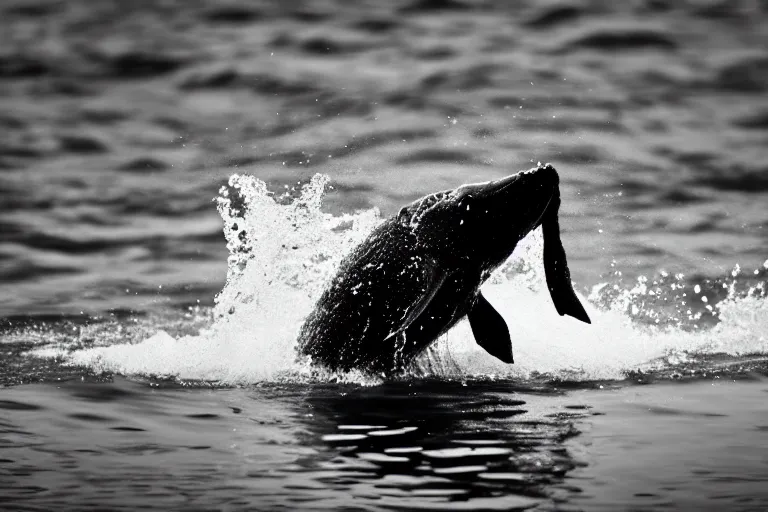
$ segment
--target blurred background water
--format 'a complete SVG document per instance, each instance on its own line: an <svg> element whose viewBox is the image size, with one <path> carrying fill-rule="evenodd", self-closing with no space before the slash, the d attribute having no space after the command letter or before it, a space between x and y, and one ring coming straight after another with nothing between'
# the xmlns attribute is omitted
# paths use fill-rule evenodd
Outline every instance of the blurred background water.
<svg viewBox="0 0 768 512"><path fill-rule="evenodd" d="M765 451L768 305L764 295L768 269L768 10L766 0L498 1L446 0L361 1L87 0L6 0L0 4L0 350L0 485L0 509L253 508L635 510L765 510L768 455ZM479 356L467 327L461 324L401 382L384 383L359 376L321 376L294 361L295 331L334 264L377 220L424 194L533 167L551 161L561 177L561 228L575 287L588 300L593 327L579 327L553 315L539 270L523 264L541 249L535 235L510 268L522 278L498 277L487 293L512 328L517 364L510 371ZM710 381L639 388L629 384L682 377ZM291 200L303 194L309 215L298 218ZM245 204L248 214L238 217L227 208ZM327 383L340 378L373 387ZM238 272L238 262L250 265L249 276ZM189 383L216 391L179 388Z"/></svg>
<svg viewBox="0 0 768 512"><path fill-rule="evenodd" d="M321 172L333 178L325 208L336 213L377 206L385 215L421 195L467 182L494 178L551 161L562 176L564 241L576 282L585 290L616 267L626 276L655 275L660 269L720 278L736 264L758 269L767 256L768 25L765 2L466 2L457 1L359 2L87 1L4 1L0 34L0 280L0 316L98 312L111 308L147 310L159 303L209 303L224 282L226 254L220 220L210 201L232 172L252 173L277 190Z"/></svg>

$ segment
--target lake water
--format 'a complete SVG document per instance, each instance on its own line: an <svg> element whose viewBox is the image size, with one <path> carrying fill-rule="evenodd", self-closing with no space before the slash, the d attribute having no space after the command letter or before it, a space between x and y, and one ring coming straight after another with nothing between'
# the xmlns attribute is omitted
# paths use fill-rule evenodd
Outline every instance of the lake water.
<svg viewBox="0 0 768 512"><path fill-rule="evenodd" d="M759 1L501 2L420 0L401 2L293 2L14 0L0 6L0 359L0 508L11 510L96 509L599 510L766 510L768 474L768 300L768 4ZM534 167L551 162L561 176L561 232L575 286L592 319L592 326L555 314L544 283L539 232L532 233L483 289L510 326L516 365L503 365L477 348L467 324L458 324L397 380L362 374L332 374L295 355L297 330L344 255L386 217L421 195Z"/></svg>

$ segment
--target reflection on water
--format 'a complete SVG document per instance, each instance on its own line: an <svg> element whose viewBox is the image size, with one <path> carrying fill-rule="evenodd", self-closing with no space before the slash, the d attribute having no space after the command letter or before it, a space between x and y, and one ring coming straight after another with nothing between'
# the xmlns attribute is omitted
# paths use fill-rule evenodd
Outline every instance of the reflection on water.
<svg viewBox="0 0 768 512"><path fill-rule="evenodd" d="M578 433L572 421L590 415L588 406L578 404L545 412L541 406L558 392L551 390L515 390L511 384L400 383L371 388L332 386L209 390L165 389L119 381L112 384L67 383L60 386L29 386L2 392L2 454L0 478L6 506L72 507L80 509L124 507L203 509L207 507L257 508L265 511L274 507L388 509L518 509L569 498L563 478L576 464L562 442ZM531 400L539 411L526 411Z"/></svg>
<svg viewBox="0 0 768 512"><path fill-rule="evenodd" d="M590 414L578 408L548 414L541 410L532 413L527 410L527 401L542 402L538 394L545 397L557 394L551 390L517 389L511 384L477 384L411 382L352 390L339 397L339 390L331 387L307 397L306 402L314 413L328 419L321 439L340 453L319 465L324 471L323 482L343 486L355 495L368 495L388 506L409 506L419 509L509 509L526 508L554 498L549 486L562 482L563 476L576 465L562 445L565 439L578 434L571 420ZM408 505L406 501L417 497L419 502Z"/></svg>
<svg viewBox="0 0 768 512"><path fill-rule="evenodd" d="M510 382L400 382L369 388L354 386L272 386L230 389L189 389L119 381L101 384L32 385L0 391L0 481L3 509L46 509L270 510L281 509L329 510L627 510L667 508L674 510L763 510L768 504L768 455L763 438L768 430L768 413L764 407L766 380L756 380L642 386L583 385L564 392L553 386L523 387Z"/></svg>

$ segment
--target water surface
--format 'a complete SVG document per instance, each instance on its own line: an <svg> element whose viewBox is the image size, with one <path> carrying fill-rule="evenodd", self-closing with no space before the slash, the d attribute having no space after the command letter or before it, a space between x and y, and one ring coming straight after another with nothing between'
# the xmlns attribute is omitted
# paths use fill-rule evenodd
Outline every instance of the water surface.
<svg viewBox="0 0 768 512"><path fill-rule="evenodd" d="M766 431L768 223L768 9L765 2L492 2L459 0L286 2L37 0L4 2L0 12L0 387L0 507L11 510L88 509L240 510L311 509L383 510L766 510ZM386 216L424 194L533 167L551 161L561 176L561 231L576 289L594 321L591 327L555 314L542 276L540 235L533 232L483 290L510 327L517 365L501 365L477 347L466 324L460 323L395 381L358 373L334 375L295 355L296 332L343 256Z"/></svg>
<svg viewBox="0 0 768 512"><path fill-rule="evenodd" d="M746 380L719 379L684 384L618 387L609 383L585 385L566 391L553 386L536 386L507 382L483 383L409 382L368 388L331 386L270 386L247 389L190 390L118 380L110 384L65 383L27 386L0 392L0 405L5 413L0 471L4 503L12 509L208 509L399 510L656 510L761 510L767 506L768 452L765 447L768 414L762 406L768 387L765 377Z"/></svg>

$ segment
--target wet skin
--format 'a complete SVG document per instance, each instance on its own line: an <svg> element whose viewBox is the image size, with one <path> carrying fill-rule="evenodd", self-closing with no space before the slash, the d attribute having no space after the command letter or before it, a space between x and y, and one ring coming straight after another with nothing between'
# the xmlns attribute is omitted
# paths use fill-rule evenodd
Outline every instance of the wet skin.
<svg viewBox="0 0 768 512"><path fill-rule="evenodd" d="M545 271L549 290L558 313L567 314L588 323L589 319L573 291L564 250L560 241L557 215L560 203L558 174L550 164L494 181L467 185L427 196L402 208L399 213L383 223L347 257L301 329L300 351L332 370L359 369L390 374L400 372L435 339L467 315L476 341L490 354L507 363L513 363L511 340L504 320L480 293L480 287L496 268L509 257L519 241L535 228L543 226Z"/></svg>

